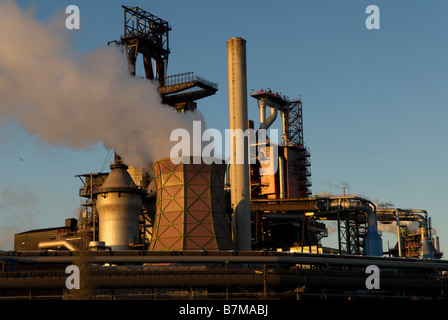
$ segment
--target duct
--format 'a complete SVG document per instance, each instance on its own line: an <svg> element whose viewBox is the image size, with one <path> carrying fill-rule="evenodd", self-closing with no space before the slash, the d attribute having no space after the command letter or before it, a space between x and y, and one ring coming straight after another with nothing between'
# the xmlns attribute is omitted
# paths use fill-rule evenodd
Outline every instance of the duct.
<svg viewBox="0 0 448 320"><path fill-rule="evenodd" d="M151 273L144 272L131 276L127 274L111 274L106 271L102 273L100 269L93 274L89 276L89 280L97 287L156 287L198 287L241 286L261 287L266 286L271 287L287 285L297 288L304 285L308 288L365 289L365 275L361 274L348 275L303 274L280 272L274 270L264 273L257 269L249 269L243 273L230 273L225 270L219 270L211 274L206 271L197 271L181 277L182 272L176 275L176 271ZM398 289L413 289L413 293L417 289L423 289L427 292L442 292L447 290L448 284L446 279L441 280L428 278L418 278L411 281L396 276L381 278L381 289L385 290ZM0 285L1 289L20 288L50 288L65 287L66 275L54 275L48 276L44 275L40 277L30 277L14 278L6 277L0 278Z"/></svg>
<svg viewBox="0 0 448 320"><path fill-rule="evenodd" d="M418 221L419 225L421 237L420 258L434 258L434 253L430 245L429 240L429 236L427 218L427 210L422 210L402 209L398 208L393 210L389 209L384 209L380 211L379 220L382 221L390 221L397 217L397 221ZM398 237L398 242L401 242L400 237ZM402 245L399 243L400 247Z"/></svg>
<svg viewBox="0 0 448 320"><path fill-rule="evenodd" d="M270 115L266 121L266 128L264 129L268 129L276 119L277 117L277 108L274 106L270 106Z"/></svg>
<svg viewBox="0 0 448 320"><path fill-rule="evenodd" d="M419 222L420 232L421 236L421 240L420 257L423 258L434 258L434 254L429 242L430 237L429 237L427 213L425 210L408 210L412 213L406 215L411 219ZM418 213L424 213L423 214Z"/></svg>
<svg viewBox="0 0 448 320"><path fill-rule="evenodd" d="M249 286L253 288L260 287L292 286L292 289L303 286L307 288L336 288L340 290L344 289L365 290L365 275L358 273L350 275L320 274L300 274L289 272L270 270L266 273L257 268L248 269L244 272L230 273L226 269L216 270L212 274L208 271L196 270L187 275L181 270L174 270L162 272L153 272L146 270L137 274L113 273L98 268L89 277L89 281L95 284L93 288L122 287L135 287L139 288L148 287L154 288L179 287L209 287L232 286ZM424 290L426 296L429 291L439 295L448 289L448 279L418 278L410 280L399 276L381 278L381 290L406 290L411 289L414 296L417 290ZM39 277L0 277L0 285L1 289L21 288L25 289L36 288L64 288L67 275L43 275ZM351 291L350 295L355 294Z"/></svg>
<svg viewBox="0 0 448 320"><path fill-rule="evenodd" d="M375 265L381 268L404 269L439 270L439 271L448 270L448 261L444 260L428 260L412 259L377 257L325 254L290 253L288 252L276 253L256 252L258 251L244 252L227 251L220 254L216 251L206 252L208 255L190 255L185 251L160 251L146 252L146 255L130 255L125 251L110 251L112 255L96 254L94 250L89 258L92 263L128 263L132 264L139 263L227 263L288 264L347 266L367 267L369 265ZM15 256L11 258L20 263L72 263L76 257L75 255L70 255L43 256L39 255L33 256L28 255L26 256Z"/></svg>
<svg viewBox="0 0 448 320"><path fill-rule="evenodd" d="M277 107L270 102L269 101L269 105L267 100L261 100L260 105L259 103L260 115L260 129L264 129L267 130L277 118ZM266 120L266 107L269 106L270 110L270 114L268 118Z"/></svg>
<svg viewBox="0 0 448 320"><path fill-rule="evenodd" d="M62 246L71 251L75 251L77 250L73 244L66 240L57 240L53 241L43 241L38 243L38 248L40 249L57 248Z"/></svg>
<svg viewBox="0 0 448 320"><path fill-rule="evenodd" d="M357 211L366 212L368 215L368 232L365 241L365 254L369 256L382 256L382 241L377 229L377 220L376 207L371 201L355 196L346 196L342 197L305 198L289 199L261 199L251 200L252 210L257 211L316 211L320 213L320 215L332 214L336 211L340 210L349 211Z"/></svg>
<svg viewBox="0 0 448 320"><path fill-rule="evenodd" d="M396 211L396 222L397 226L396 227L397 231L397 235L398 255L400 257L402 257L401 237L400 227L399 210L398 208Z"/></svg>
<svg viewBox="0 0 448 320"><path fill-rule="evenodd" d="M232 224L235 243L238 250L251 250L250 191L250 177L247 140L243 138L243 143L239 143L240 147L238 148L237 138L234 134L230 139L230 160L231 164L230 169L231 203L233 211L232 220ZM238 37L233 37L227 41L228 65L228 82L229 112L229 128L232 133L238 130L246 131L248 126L247 93L246 52L246 41ZM243 161L236 161L241 158Z"/></svg>
<svg viewBox="0 0 448 320"><path fill-rule="evenodd" d="M281 199L285 198L285 186L284 167L284 163L285 161L283 157L282 156L278 156L279 166L279 177L280 193L280 197Z"/></svg>
<svg viewBox="0 0 448 320"><path fill-rule="evenodd" d="M266 100L261 100L259 105L260 115L260 129L266 129Z"/></svg>
<svg viewBox="0 0 448 320"><path fill-rule="evenodd" d="M355 197L341 197L331 201L330 204L330 208L337 209L349 210L362 211L368 213L368 221L367 234L365 240L365 256L382 256L382 242L381 238L378 233L377 226L377 217L376 208L374 204L370 201L361 198Z"/></svg>
<svg viewBox="0 0 448 320"><path fill-rule="evenodd" d="M282 121L282 144L286 146L288 143L289 139L287 131L288 124L287 123L286 113L283 109L281 112L280 110Z"/></svg>

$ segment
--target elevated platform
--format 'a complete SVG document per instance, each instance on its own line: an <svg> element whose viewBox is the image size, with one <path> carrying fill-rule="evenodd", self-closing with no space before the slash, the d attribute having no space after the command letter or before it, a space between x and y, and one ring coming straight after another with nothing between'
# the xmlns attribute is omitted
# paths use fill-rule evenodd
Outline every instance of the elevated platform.
<svg viewBox="0 0 448 320"><path fill-rule="evenodd" d="M272 91L269 89L263 89L259 90L250 92L250 96L258 100L261 99L268 100L276 104L282 112L287 106L302 101L299 99L291 100L287 97L283 95L280 93Z"/></svg>
<svg viewBox="0 0 448 320"><path fill-rule="evenodd" d="M164 103L172 105L178 103L186 101L195 101L212 95L216 93L218 89L218 85L201 77L196 75L192 72L168 76L163 79L159 79L160 85L158 89L159 94L162 96Z"/></svg>
<svg viewBox="0 0 448 320"><path fill-rule="evenodd" d="M136 61L139 54L143 55L143 64L146 79L155 80L159 83L158 91L162 98L162 102L173 107L178 111L183 112L187 110L194 111L197 107L196 101L209 96L215 94L218 89L217 84L195 75L192 72L168 76L166 73L170 51L169 46L169 34L171 27L168 22L138 7L134 7L122 6L124 10L124 31L119 41L109 41L109 44L116 44L124 46L128 62L128 70L131 75L136 75Z"/></svg>

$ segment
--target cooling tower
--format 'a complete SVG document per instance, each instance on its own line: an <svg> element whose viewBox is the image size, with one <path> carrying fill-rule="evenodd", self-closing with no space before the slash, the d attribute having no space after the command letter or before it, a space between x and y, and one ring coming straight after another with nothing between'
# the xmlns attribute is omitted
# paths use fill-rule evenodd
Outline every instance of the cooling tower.
<svg viewBox="0 0 448 320"><path fill-rule="evenodd" d="M156 161L153 166L156 183L157 194L156 213L153 238L150 246L151 250L229 250L233 249L229 224L227 216L224 195L224 184L225 164L206 164L202 162L198 164L186 164L182 162L176 165L169 158Z"/></svg>
<svg viewBox="0 0 448 320"><path fill-rule="evenodd" d="M120 162L116 162L110 166L111 171L102 186L95 191L97 194L96 208L99 218L99 241L103 241L109 247L113 250L127 250L131 248L130 245L137 243L139 234L139 215L142 209L142 196L145 191L136 187L134 182L129 174L127 170L128 167Z"/></svg>

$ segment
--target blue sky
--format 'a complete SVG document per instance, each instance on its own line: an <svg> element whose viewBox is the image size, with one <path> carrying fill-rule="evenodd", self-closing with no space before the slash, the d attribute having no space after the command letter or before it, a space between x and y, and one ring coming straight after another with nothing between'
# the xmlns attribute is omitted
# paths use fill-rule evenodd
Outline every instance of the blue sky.
<svg viewBox="0 0 448 320"><path fill-rule="evenodd" d="M393 203L396 207L428 210L440 241L442 251L448 252L448 216L445 203L448 177L447 127L448 37L448 2L441 0L419 1L301 1L230 1L150 1L16 0L21 7L35 6L37 20L45 20L56 10L72 4L78 5L81 13L81 30L67 31L76 52L86 53L119 38L123 31L123 11L120 5L138 6L168 21L171 26L168 74L192 72L219 84L218 94L199 101L198 108L205 116L208 127L224 131L228 126L227 73L226 41L235 35L247 40L248 89L271 88L292 98L302 96L305 142L311 153L312 194L326 191L336 194L342 193L342 185L349 184L351 193L363 195L373 200ZM81 203L77 193L81 182L73 175L99 171L109 152L101 144L80 150L51 146L26 133L16 122L0 126L0 248L12 249L12 234L26 230L63 225L65 218L73 216ZM365 8L372 3L380 7L380 30L367 30ZM249 97L249 117L258 123L258 109L255 100ZM384 241L393 241L394 236L384 235Z"/></svg>

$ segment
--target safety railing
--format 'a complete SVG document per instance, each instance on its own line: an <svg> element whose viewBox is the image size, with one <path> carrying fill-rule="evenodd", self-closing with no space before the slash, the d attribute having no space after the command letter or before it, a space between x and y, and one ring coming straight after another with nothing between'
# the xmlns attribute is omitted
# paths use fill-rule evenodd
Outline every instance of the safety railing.
<svg viewBox="0 0 448 320"><path fill-rule="evenodd" d="M196 81L198 82L206 85L217 90L219 88L218 87L217 83L212 82L194 74L193 72L186 72L188 73L183 73L164 77L163 82L165 87L166 86L172 86Z"/></svg>

